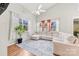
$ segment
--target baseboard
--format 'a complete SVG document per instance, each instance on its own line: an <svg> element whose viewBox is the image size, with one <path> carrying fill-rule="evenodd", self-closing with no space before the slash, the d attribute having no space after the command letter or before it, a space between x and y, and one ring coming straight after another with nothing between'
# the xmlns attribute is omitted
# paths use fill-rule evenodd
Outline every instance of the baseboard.
<svg viewBox="0 0 79 59"><path fill-rule="evenodd" d="M10 43L12 44L8 44L8 46L15 44L17 43Z"/></svg>

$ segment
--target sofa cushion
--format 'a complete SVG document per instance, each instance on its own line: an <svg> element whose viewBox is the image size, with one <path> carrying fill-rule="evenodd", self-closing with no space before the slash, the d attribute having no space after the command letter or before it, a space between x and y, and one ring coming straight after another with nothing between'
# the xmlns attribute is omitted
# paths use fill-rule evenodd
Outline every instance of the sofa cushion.
<svg viewBox="0 0 79 59"><path fill-rule="evenodd" d="M48 35L50 36L46 35L42 35L41 34L40 39L52 41L52 36Z"/></svg>
<svg viewBox="0 0 79 59"><path fill-rule="evenodd" d="M40 39L40 35L33 35L32 34L31 39L35 40L39 40Z"/></svg>
<svg viewBox="0 0 79 59"><path fill-rule="evenodd" d="M52 36L57 37L59 37L59 32L54 31L52 34Z"/></svg>
<svg viewBox="0 0 79 59"><path fill-rule="evenodd" d="M68 41L67 38L73 34L66 33L60 32L57 34L57 33L53 36L56 37L57 37L59 41L67 42Z"/></svg>

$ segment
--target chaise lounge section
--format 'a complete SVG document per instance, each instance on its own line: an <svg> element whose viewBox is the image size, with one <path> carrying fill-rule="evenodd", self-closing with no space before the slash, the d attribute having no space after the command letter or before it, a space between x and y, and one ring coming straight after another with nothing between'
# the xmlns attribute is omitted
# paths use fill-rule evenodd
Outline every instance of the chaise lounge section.
<svg viewBox="0 0 79 59"><path fill-rule="evenodd" d="M67 36L67 38L62 41L58 39L60 38L57 39L57 38L53 40L53 47L54 45L53 50L53 54L63 56L79 56L79 39L73 36Z"/></svg>

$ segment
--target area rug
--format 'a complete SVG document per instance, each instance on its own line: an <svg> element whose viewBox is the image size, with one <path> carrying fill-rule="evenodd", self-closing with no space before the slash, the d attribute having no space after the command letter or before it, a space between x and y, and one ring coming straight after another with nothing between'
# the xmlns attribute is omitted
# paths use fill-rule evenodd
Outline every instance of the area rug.
<svg viewBox="0 0 79 59"><path fill-rule="evenodd" d="M25 40L27 41L23 41L23 43L19 44L16 45L28 51L37 56L52 56L53 54L53 46L52 41L40 40Z"/></svg>

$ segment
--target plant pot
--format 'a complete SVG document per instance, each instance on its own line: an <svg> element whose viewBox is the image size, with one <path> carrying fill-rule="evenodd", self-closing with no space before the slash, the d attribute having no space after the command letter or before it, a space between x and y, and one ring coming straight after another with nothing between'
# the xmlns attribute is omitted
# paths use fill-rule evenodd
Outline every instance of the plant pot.
<svg viewBox="0 0 79 59"><path fill-rule="evenodd" d="M17 40L18 44L22 43L22 38L18 38Z"/></svg>

